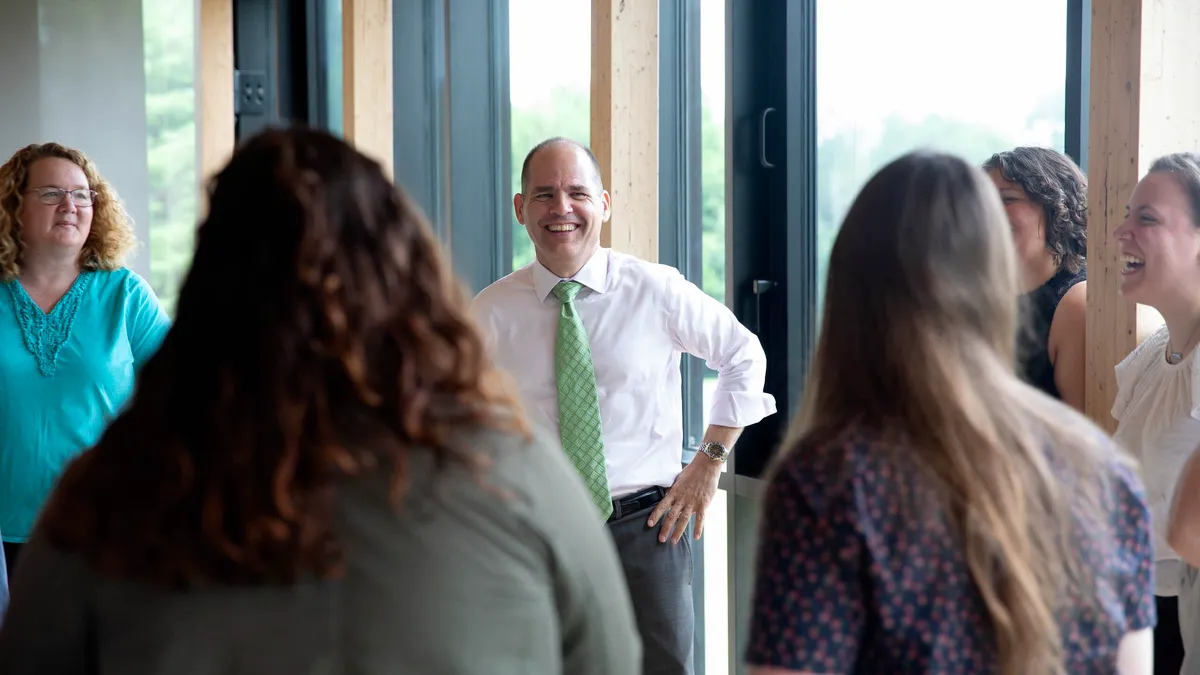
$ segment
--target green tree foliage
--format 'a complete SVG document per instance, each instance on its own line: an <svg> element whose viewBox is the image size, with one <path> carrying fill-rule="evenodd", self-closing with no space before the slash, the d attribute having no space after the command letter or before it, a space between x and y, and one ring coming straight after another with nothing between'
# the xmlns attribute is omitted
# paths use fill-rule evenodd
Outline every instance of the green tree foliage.
<svg viewBox="0 0 1200 675"><path fill-rule="evenodd" d="M986 127L931 115L920 119L912 120L895 116L886 118L876 138L855 132L846 132L832 136L819 144L817 159L817 207L818 229L817 266L819 289L823 290L829 255L841 223L855 196L869 178L887 163L908 152L919 149L939 150L954 153L974 163L981 164L994 153L1012 147L1012 140Z"/></svg>
<svg viewBox="0 0 1200 675"><path fill-rule="evenodd" d="M166 307L172 312L182 278L192 258L197 217L195 98L195 25L191 19L194 0L143 0L148 145L151 282ZM818 152L818 242L817 271L823 287L827 259L842 218L861 185L882 165L909 150L924 147L952 151L974 162L981 162L993 152L1013 146L1012 140L986 127L932 115L921 119L889 118L876 133L844 132L821 141ZM724 127L706 104L701 113L701 184L702 289L719 300L725 300L725 148ZM590 124L589 91L577 88L555 88L543 104L513 107L511 114L512 187L519 190L521 162L531 147L551 136L565 136L587 144ZM1062 148L1061 97L1049 96L1025 120L1030 129L1050 128L1054 146ZM523 227L513 218L513 267L519 267L533 260L533 249ZM508 203L497 208L512 209Z"/></svg>
<svg viewBox="0 0 1200 675"><path fill-rule="evenodd" d="M146 95L149 184L150 282L168 311L172 313L182 277L192 258L197 216L197 202L195 102L195 43L194 0L145 0L143 4L144 56Z"/></svg>
<svg viewBox="0 0 1200 675"><path fill-rule="evenodd" d="M817 274L823 289L827 259L842 221L854 197L869 177L886 163L915 148L936 149L955 153L974 163L981 163L993 153L1013 146L1015 141L986 126L932 115L920 118L889 117L873 134L850 129L821 141L818 151L817 198L818 237ZM707 105L702 111L701 132L701 199L702 275L699 283L708 294L724 302L725 298L725 146L724 129ZM584 142L588 139L589 103L587 91L560 89L554 92L548 105L512 109L512 179L515 190L519 185L520 165L527 151L540 141L553 136L566 136ZM1031 114L1027 122L1030 129L1049 124L1055 146L1062 148L1062 119L1054 100L1050 99ZM513 267L519 267L533 260L532 248L525 231L513 218ZM619 211L622 205L614 203L614 210Z"/></svg>
<svg viewBox="0 0 1200 675"><path fill-rule="evenodd" d="M701 252L702 264L701 279L695 280L707 294L725 303L725 239L726 235L725 170L725 136L723 124L716 120L709 106L703 106L701 117Z"/></svg>

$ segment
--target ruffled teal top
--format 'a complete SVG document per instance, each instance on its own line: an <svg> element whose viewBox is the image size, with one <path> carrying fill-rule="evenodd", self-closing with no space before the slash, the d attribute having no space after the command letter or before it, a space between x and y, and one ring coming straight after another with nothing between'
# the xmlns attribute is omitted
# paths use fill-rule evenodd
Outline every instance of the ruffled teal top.
<svg viewBox="0 0 1200 675"><path fill-rule="evenodd" d="M83 272L49 314L41 310L17 280L0 285L0 533L5 542L24 542L53 485L69 461L94 443L133 391L136 373L161 343L171 323L147 282L128 268L113 271Z"/></svg>

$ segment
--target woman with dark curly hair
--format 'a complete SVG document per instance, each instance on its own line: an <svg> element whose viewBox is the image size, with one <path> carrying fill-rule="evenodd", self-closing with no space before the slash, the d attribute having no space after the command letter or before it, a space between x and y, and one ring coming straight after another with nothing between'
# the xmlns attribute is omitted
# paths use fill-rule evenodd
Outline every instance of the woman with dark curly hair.
<svg viewBox="0 0 1200 675"><path fill-rule="evenodd" d="M175 325L144 371L131 405L62 476L12 581L11 605L0 636L0 673L351 673L628 674L641 662L633 614L612 543L568 460L554 444L533 435L467 315L466 299L422 217L373 162L328 133L297 129L269 131L247 141L215 179L192 266L180 292Z"/></svg>
<svg viewBox="0 0 1200 675"><path fill-rule="evenodd" d="M1000 192L1009 220L1022 274L1026 319L1018 350L1018 371L1030 384L1082 411L1084 403L1086 285L1087 181L1082 172L1069 157L1049 148L1020 147L995 154L983 166Z"/></svg>
<svg viewBox="0 0 1200 675"><path fill-rule="evenodd" d="M132 222L117 194L83 153L52 142L20 148L0 169L0 383L0 526L7 565L11 570L45 500L65 465L95 442L133 390L136 373L161 341L170 321L146 281L123 265L124 256L135 246Z"/></svg>

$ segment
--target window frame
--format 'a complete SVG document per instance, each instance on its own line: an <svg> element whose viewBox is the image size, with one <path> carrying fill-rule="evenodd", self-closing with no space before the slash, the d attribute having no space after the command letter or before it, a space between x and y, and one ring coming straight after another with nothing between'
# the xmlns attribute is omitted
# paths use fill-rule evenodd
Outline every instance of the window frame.
<svg viewBox="0 0 1200 675"><path fill-rule="evenodd" d="M685 278L702 287L702 201L701 130L702 108L700 71L701 67L701 0L659 0L659 241L658 262L677 268ZM684 463L691 461L698 449L703 433L703 361L686 354L681 364L682 379Z"/></svg>
<svg viewBox="0 0 1200 675"><path fill-rule="evenodd" d="M446 57L448 72L447 195L448 205L443 234L449 246L456 270L473 294L511 271L512 250L511 225L512 186L511 181L508 0L459 0L446 5Z"/></svg>
<svg viewBox="0 0 1200 675"><path fill-rule="evenodd" d="M731 472L737 477L760 478L775 452L800 397L816 333L817 284L815 258L817 239L816 184L816 0L783 3L775 0L727 0L727 194L727 294L739 319L758 335L768 360L766 391L775 396L778 412L746 430L731 458ZM738 227L736 223L757 223L758 227Z"/></svg>
<svg viewBox="0 0 1200 675"><path fill-rule="evenodd" d="M728 673L743 672L742 657L747 647L761 499L766 487L764 477L800 401L818 334L817 222L817 86L816 63L817 0L726 0L727 14L727 195L727 294L742 322L757 330L768 357L767 391L776 397L779 413L748 429L731 458L731 474L722 475L721 488L728 490L730 647ZM1086 172L1087 162L1092 0L1067 0L1065 150ZM755 279L773 281L776 285L761 295L754 294ZM762 111L769 107L777 109L767 115L766 143L762 127ZM774 168L763 167L762 147L779 155L765 158ZM758 227L739 227L737 223L758 223Z"/></svg>
<svg viewBox="0 0 1200 675"><path fill-rule="evenodd" d="M726 0L730 18L737 12L737 25L729 21L729 89L727 222L730 226L727 274L728 294L741 321L754 329L761 316L760 336L768 359L767 391L776 397L779 413L748 429L735 454L733 471L740 477L760 479L771 461L799 403L819 328L816 268L817 222L816 0L783 3L779 0ZM1087 172L1091 23L1091 0L1067 0L1065 131L1065 152ZM775 168L763 168L760 155L763 147L781 154L768 160ZM759 296L753 290L756 278L776 284ZM770 107L764 139L761 112ZM734 227L732 223L762 223L758 228ZM761 487L743 489L747 494Z"/></svg>
<svg viewBox="0 0 1200 675"><path fill-rule="evenodd" d="M1068 0L1067 8L1066 65L1065 127L1064 142L1065 153L1073 159L1086 175L1087 171L1089 135L1091 35L1092 29L1092 0Z"/></svg>
<svg viewBox="0 0 1200 675"><path fill-rule="evenodd" d="M439 237L445 239L447 213L445 143L447 104L446 23L443 0L415 0L393 4L393 63L394 157L395 179L422 210Z"/></svg>
<svg viewBox="0 0 1200 675"><path fill-rule="evenodd" d="M675 267L690 281L702 287L702 204L701 129L702 107L700 71L701 65L701 0L659 0L659 195L658 262ZM703 434L703 361L685 354L681 361L683 457L684 464L694 460ZM697 675L707 673L706 661L704 539L693 542L694 667Z"/></svg>

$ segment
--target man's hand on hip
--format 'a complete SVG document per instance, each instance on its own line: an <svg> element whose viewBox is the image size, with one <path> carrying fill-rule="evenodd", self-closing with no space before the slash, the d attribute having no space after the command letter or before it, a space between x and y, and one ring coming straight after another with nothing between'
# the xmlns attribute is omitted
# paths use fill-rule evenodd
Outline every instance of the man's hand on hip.
<svg viewBox="0 0 1200 675"><path fill-rule="evenodd" d="M722 463L713 460L706 455L698 453L693 460L681 472L663 499L653 510L648 521L648 527L654 527L661 519L662 524L658 539L665 543L670 538L672 544L676 544L681 540L692 517L697 517L693 537L698 540L702 535L706 512L715 494L721 470Z"/></svg>

